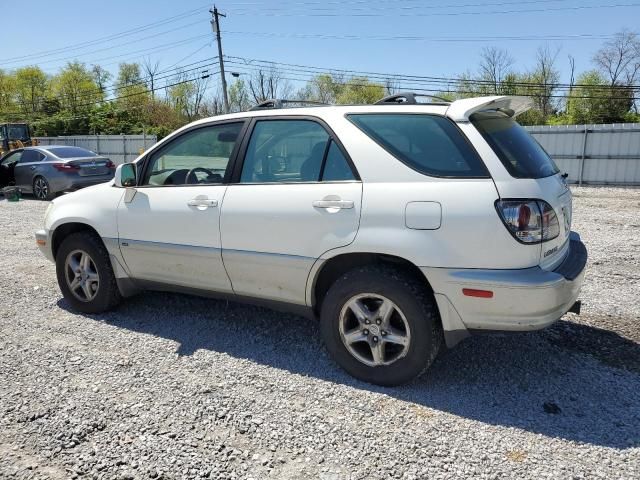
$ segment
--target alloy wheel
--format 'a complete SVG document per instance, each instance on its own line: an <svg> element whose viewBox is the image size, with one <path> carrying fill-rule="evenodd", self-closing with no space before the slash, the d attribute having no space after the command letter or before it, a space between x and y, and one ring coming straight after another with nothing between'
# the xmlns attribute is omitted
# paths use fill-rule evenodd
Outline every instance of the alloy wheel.
<svg viewBox="0 0 640 480"><path fill-rule="evenodd" d="M344 305L340 313L339 326L339 331L343 344L351 355L361 362L369 366L390 365L405 356L408 352L411 339L411 332L405 316L399 307L389 299L379 294L366 293L351 297Z"/></svg>
<svg viewBox="0 0 640 480"><path fill-rule="evenodd" d="M83 302L90 302L96 297L99 287L99 277L95 263L88 253L82 250L75 250L69 253L65 261L65 278L70 291L79 300Z"/></svg>
<svg viewBox="0 0 640 480"><path fill-rule="evenodd" d="M49 187L45 179L39 176L34 183L34 193L36 197L41 200L47 200L49 192Z"/></svg>

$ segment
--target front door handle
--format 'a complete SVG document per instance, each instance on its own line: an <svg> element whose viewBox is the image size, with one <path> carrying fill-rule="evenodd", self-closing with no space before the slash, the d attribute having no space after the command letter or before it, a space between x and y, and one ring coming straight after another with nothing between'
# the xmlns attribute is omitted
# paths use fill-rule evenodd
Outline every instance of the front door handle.
<svg viewBox="0 0 640 480"><path fill-rule="evenodd" d="M196 207L199 209L204 210L204 209L217 207L219 201L214 200L199 198L195 198L188 201L187 205L191 207Z"/></svg>
<svg viewBox="0 0 640 480"><path fill-rule="evenodd" d="M318 208L322 208L329 209L333 208L338 209L350 209L354 208L354 202L349 200L317 200L312 202L313 207Z"/></svg>

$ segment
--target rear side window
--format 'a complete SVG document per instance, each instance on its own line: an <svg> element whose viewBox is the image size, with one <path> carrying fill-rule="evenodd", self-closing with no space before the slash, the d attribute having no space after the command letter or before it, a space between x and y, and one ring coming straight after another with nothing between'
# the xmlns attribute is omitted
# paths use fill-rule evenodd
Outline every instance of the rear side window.
<svg viewBox="0 0 640 480"><path fill-rule="evenodd" d="M534 179L546 177L556 174L560 171L552 159L538 143L526 130L510 117L502 113L497 112L473 114L470 119L473 124L492 148L510 174L516 178L523 178Z"/></svg>
<svg viewBox="0 0 640 480"><path fill-rule="evenodd" d="M488 178L489 174L479 156L451 121L441 116L425 114L352 114L347 117L366 134L403 163L423 174L439 177L459 177Z"/></svg>

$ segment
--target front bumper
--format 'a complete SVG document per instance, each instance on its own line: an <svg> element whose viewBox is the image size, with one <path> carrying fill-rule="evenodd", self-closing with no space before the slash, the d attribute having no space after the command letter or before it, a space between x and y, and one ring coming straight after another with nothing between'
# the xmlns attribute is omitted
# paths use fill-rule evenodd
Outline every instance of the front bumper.
<svg viewBox="0 0 640 480"><path fill-rule="evenodd" d="M35 232L36 243L44 256L49 260L53 262L54 260L52 251L51 246L51 237L49 231L43 229Z"/></svg>
<svg viewBox="0 0 640 480"><path fill-rule="evenodd" d="M587 251L578 234L571 232L568 254L562 264L553 271L546 271L538 267L516 270L455 269L427 268L422 269L432 286L440 311L446 336L448 331L447 346L453 344L468 335L470 330L507 331L527 331L541 329L555 322L571 308L577 300L584 278L587 260ZM465 295L462 289L470 289L493 292L492 298L481 298Z"/></svg>

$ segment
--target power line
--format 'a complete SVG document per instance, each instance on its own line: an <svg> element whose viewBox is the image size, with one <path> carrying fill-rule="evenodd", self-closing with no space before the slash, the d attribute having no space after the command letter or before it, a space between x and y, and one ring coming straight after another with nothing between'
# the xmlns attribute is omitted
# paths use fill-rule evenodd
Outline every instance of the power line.
<svg viewBox="0 0 640 480"><path fill-rule="evenodd" d="M67 60L76 60L79 58L96 53L107 51L122 47L131 45L132 42L139 42L150 39L156 38L163 35L202 23L198 21L198 22L194 22L172 29L157 33L144 37L132 39L126 42L94 50L71 55L71 56L50 59L38 62L40 64L59 62ZM12 62L5 62L5 64L11 64L16 63L21 60L17 60ZM20 67L12 67L16 69Z"/></svg>
<svg viewBox="0 0 640 480"><path fill-rule="evenodd" d="M417 41L455 43L469 43L504 41L537 41L552 40L556 41L569 40L603 40L613 38L614 34L588 34L544 35L500 36L487 36L465 37L460 36L448 37L435 37L412 35L361 35L339 34L297 33L275 32L257 32L227 31L226 34L281 38L298 38L321 39L350 40L356 40L405 41Z"/></svg>
<svg viewBox="0 0 640 480"><path fill-rule="evenodd" d="M469 16L479 16L503 14L509 14L536 13L540 12L544 13L562 11L575 11L589 9L615 8L630 7L639 7L640 3L628 3L624 4L614 4L586 5L559 7L509 10L476 11L468 12L434 12L424 13L420 12L402 13L393 14L394 16L407 17ZM389 11L378 13L373 13L369 11L363 11L363 13L353 13L342 11L337 11L334 13L300 13L296 12L282 13L271 13L262 9L252 9L245 12L234 12L235 15L252 16L295 17L389 17Z"/></svg>
<svg viewBox="0 0 640 480"><path fill-rule="evenodd" d="M252 66L259 66L263 68L284 67L291 67L291 69L318 74L335 72L336 74L380 78L384 80L407 79L414 81L427 81L443 83L467 83L482 84L490 86L494 84L494 82L487 80L429 76L374 72L335 68L328 68L289 63L227 55L225 55L226 61L235 65L251 67ZM548 85L557 88L602 88L602 86L596 86L585 84L569 84L556 82ZM539 86L540 83L516 81L507 83L510 85L519 86ZM616 86L615 88L636 90L640 85L629 85L627 86Z"/></svg>
<svg viewBox="0 0 640 480"><path fill-rule="evenodd" d="M263 9L270 10L282 10L286 9L292 5L297 6L302 6L308 9L315 10L307 7L314 5L320 5L319 9L326 9L330 5L336 5L343 9L352 5L363 5L368 8L377 3L385 4L382 8L388 11L390 6L386 0L350 0L336 1L298 1L285 3L284 6L265 6L260 2L229 2L233 5L245 5L254 7L259 6ZM419 5L406 5L407 2L412 0L406 0L404 5L393 5L397 8L402 9L408 9L427 8L431 9L438 8L459 8L476 7L499 6L508 6L526 4L562 3L573 0L529 0L509 2L488 3L451 4L431 5L433 4L424 5L423 0L413 0L421 4Z"/></svg>
<svg viewBox="0 0 640 480"><path fill-rule="evenodd" d="M142 54L146 52L151 52L159 50L167 50L197 41L209 36L208 33L204 35L200 35L177 41L154 46L139 50L134 51L93 60L88 63L97 63L106 60L128 56L134 54ZM73 60L79 58L76 56L71 56L73 57L59 58L42 61L40 64L59 62L67 60ZM108 50L112 47L99 50L97 51ZM93 51L88 53L94 53Z"/></svg>
<svg viewBox="0 0 640 480"><path fill-rule="evenodd" d="M50 55L67 51L73 51L120 38L133 35L145 31L195 15L202 12L202 10L207 4L200 7L148 24L137 27L114 34L89 41L74 44L50 50L38 52L32 54L0 59L0 63L8 63L13 60L17 60L29 58L38 58L45 57Z"/></svg>
<svg viewBox="0 0 640 480"><path fill-rule="evenodd" d="M405 83L398 82L396 86L400 89L427 93L440 92L448 89L440 87L425 88L425 85L416 82L408 83L405 78ZM288 71L284 69L285 74L290 76L280 76L279 79L299 82L303 81L307 82L314 79L318 72L302 73L295 71ZM593 99L616 100L638 100L640 97L618 97L598 95L586 95L580 96L572 95L571 99ZM343 86L348 85L360 87L374 87L381 84L369 83L359 83L352 79L349 81L334 80L334 83ZM539 91L528 92L530 96L540 95L540 90L544 90L551 91L552 85L535 84L531 84L530 87ZM244 65L241 69L240 73L245 73L250 74L258 72L260 67L256 66ZM457 88L453 93L476 95L481 95L481 92ZM545 97L563 99L567 98L567 95L548 94L544 94Z"/></svg>

